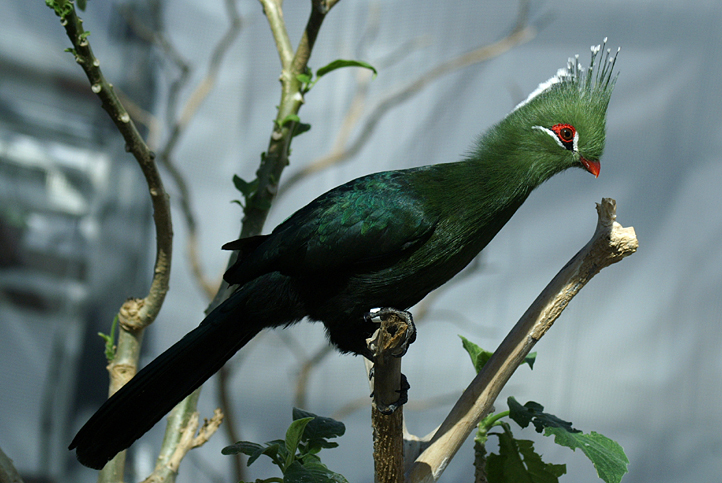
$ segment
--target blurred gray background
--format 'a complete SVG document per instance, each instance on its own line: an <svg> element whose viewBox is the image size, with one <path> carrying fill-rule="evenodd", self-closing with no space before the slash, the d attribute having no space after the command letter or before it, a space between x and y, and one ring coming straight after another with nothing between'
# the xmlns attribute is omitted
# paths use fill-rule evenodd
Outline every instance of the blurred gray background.
<svg viewBox="0 0 722 483"><path fill-rule="evenodd" d="M412 387L405 420L411 432L422 436L437 426L474 373L457 333L492 350L549 280L590 237L597 222L593 204L605 196L617 199L619 223L635 228L641 245L636 255L603 271L579 295L537 347L539 354L535 370L519 369L496 405L504 410L506 396L536 401L585 432L597 431L621 443L631 462L624 482L718 482L722 473L722 364L719 357L722 269L720 190L722 140L721 95L722 3L699 1L531 1L528 22L536 34L498 57L444 74L384 114L355 157L286 187L272 209L266 231L322 192L368 172L458 160L478 134L499 120L540 83L552 76L576 52L586 67L591 46L609 36L609 48L623 47L617 66L620 75L608 112L607 144L599 180L578 169L557 176L536 191L480 257L478 267L421 308L418 339L402 362ZM0 443L23 475L61 481L93 481L95 473L78 465L64 447L108 391L98 330L106 331L124 298L144 295L150 279L154 234L143 180L71 55L62 51L70 45L56 17L41 1L1 2L4 23L0 31ZM251 180L267 145L278 100L280 63L259 2L238 0L241 27L220 68L217 83L187 127L173 156L189 187L198 230L201 266L210 280L218 281L228 257L219 247L238 236L241 213L231 175ZM379 67L379 76L369 83L363 113L347 141L352 144L381 101L447 60L510 35L520 9L516 2L340 0L325 20L309 65L316 69L338 58L357 58ZM140 25L162 30L193 70L179 97L178 113L207 71L212 51L230 23L223 1L128 2L91 0L82 16L105 74L137 108L134 112L157 150L167 141L166 110L170 86L180 73L164 51L145 37ZM322 326L303 323L285 331L266 332L230 363L234 412L243 439L261 442L281 437L290 420L299 365L325 345ZM371 437L367 385L361 359L330 353L309 376L305 409L328 416L359 400L361 404L340 416L348 429L338 448L326 452L325 462L353 482L372 480ZM332 150L354 95L367 77L357 69L344 69L325 76L308 95L299 116L313 128L295 140L284 181ZM146 338L146 363L197 324L208 302L191 272L186 252L187 228L178 205L178 187L166 176L174 207L175 249L171 287L162 312ZM229 442L221 431L206 446L191 453L181 468L180 481L233 481L231 461L219 451ZM564 481L598 481L593 467L579 452L573 453L528 430L516 434L534 440L547 461L568 464ZM164 425L160 424L135 445L131 463L139 480L152 468ZM308 16L310 1L290 0L283 5L285 18L295 46ZM472 446L469 442L450 464L441 481L472 481ZM201 395L201 413L208 418L217 403L215 378ZM246 475L247 480L276 474L261 460Z"/></svg>

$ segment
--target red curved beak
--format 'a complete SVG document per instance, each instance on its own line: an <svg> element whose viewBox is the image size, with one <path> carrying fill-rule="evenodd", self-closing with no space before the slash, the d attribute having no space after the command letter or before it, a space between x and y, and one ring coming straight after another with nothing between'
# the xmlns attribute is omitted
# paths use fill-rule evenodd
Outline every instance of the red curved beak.
<svg viewBox="0 0 722 483"><path fill-rule="evenodd" d="M580 160L585 169L595 176L595 178L599 176L600 170L600 164L599 160L590 160L580 157Z"/></svg>

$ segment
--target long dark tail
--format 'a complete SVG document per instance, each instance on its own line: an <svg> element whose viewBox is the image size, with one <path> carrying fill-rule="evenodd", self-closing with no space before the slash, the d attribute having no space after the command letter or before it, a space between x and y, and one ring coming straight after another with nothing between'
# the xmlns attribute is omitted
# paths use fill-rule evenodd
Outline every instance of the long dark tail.
<svg viewBox="0 0 722 483"><path fill-rule="evenodd" d="M200 386L217 371L240 349L264 328L296 321L303 317L298 304L289 298L289 292L285 278L277 274L269 274L243 287L207 316L201 324L145 367L123 387L105 402L80 430L69 446L71 450L77 448L77 458L85 466L100 469L119 452L127 448L152 427L179 402Z"/></svg>

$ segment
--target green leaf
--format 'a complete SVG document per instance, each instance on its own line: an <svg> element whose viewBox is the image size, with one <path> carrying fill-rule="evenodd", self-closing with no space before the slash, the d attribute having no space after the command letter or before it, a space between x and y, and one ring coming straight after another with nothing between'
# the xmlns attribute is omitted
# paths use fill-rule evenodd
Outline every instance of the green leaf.
<svg viewBox="0 0 722 483"><path fill-rule="evenodd" d="M259 182L257 178L250 182L247 182L235 174L233 177L233 181L235 188L243 194L244 198L248 199L257 190Z"/></svg>
<svg viewBox="0 0 722 483"><path fill-rule="evenodd" d="M533 366L536 360L537 354L537 352L531 352L525 357L524 362L528 364L533 371Z"/></svg>
<svg viewBox="0 0 722 483"><path fill-rule="evenodd" d="M523 407L514 397L510 397L506 400L509 406L510 416L516 423L524 429L530 422L534 424L536 431L540 433L546 428L562 428L568 432L573 433L579 433L580 431L573 428L572 423L561 419L551 414L543 412L544 407L540 404L533 401L528 401Z"/></svg>
<svg viewBox="0 0 722 483"><path fill-rule="evenodd" d="M310 455L303 460L303 464L299 461L294 461L287 469L284 474L284 483L348 483L348 481L341 475L330 470L316 457Z"/></svg>
<svg viewBox="0 0 722 483"><path fill-rule="evenodd" d="M249 456L253 454L258 450L263 450L265 446L255 443L247 441L240 441L234 444L225 447L220 451L224 455L229 455L244 454Z"/></svg>
<svg viewBox="0 0 722 483"><path fill-rule="evenodd" d="M305 417L293 421L287 430L285 440L285 446L287 454L286 457L286 463L285 468L289 467L293 461L304 431L309 422L313 420L313 417Z"/></svg>
<svg viewBox="0 0 722 483"><path fill-rule="evenodd" d="M478 374L481 369L491 357L492 353L483 349L479 346L460 335L462 341L462 345L469 355L474 366Z"/></svg>
<svg viewBox="0 0 722 483"><path fill-rule="evenodd" d="M477 372L478 373L491 357L493 353L485 350L479 346L460 335L459 336L462 340L463 347L468 353ZM536 359L537 352L527 354L523 362L528 364L533 370L533 365Z"/></svg>
<svg viewBox="0 0 722 483"><path fill-rule="evenodd" d="M366 62L354 60L337 59L323 67L318 70L316 75L318 79L328 73L340 68L349 67L358 67L365 68L370 70L374 73L373 78L377 76L378 72L373 66Z"/></svg>
<svg viewBox="0 0 722 483"><path fill-rule="evenodd" d="M98 332L98 334L105 342L105 347L104 352L106 359L108 363L112 362L115 357L116 351L115 340L115 336L119 319L117 313L111 325L110 334L103 334L102 332Z"/></svg>
<svg viewBox="0 0 722 483"><path fill-rule="evenodd" d="M293 408L293 420L305 418L313 418L305 428L301 439L306 443L302 452L313 454L317 453L324 448L334 448L339 445L335 442L331 442L326 439L331 438L341 437L345 432L345 425L341 422L335 420L331 418L318 416L312 413L297 408Z"/></svg>
<svg viewBox="0 0 722 483"><path fill-rule="evenodd" d="M503 423L504 433L495 433L499 438L499 454L490 454L487 458L487 474L489 483L557 483L560 476L566 473L566 465L559 465L543 462L541 457L534 449L532 441L515 439L507 423Z"/></svg>
<svg viewBox="0 0 722 483"><path fill-rule="evenodd" d="M294 114L289 114L280 121L275 120L274 122L276 123L279 128L281 128L290 122L300 122L300 118L298 115Z"/></svg>
<svg viewBox="0 0 722 483"><path fill-rule="evenodd" d="M303 410L298 408L293 408L293 419L296 420L310 417L314 419L307 426L303 434L303 439L309 441L314 439L339 437L345 434L345 425L341 422L328 417L323 417Z"/></svg>
<svg viewBox="0 0 722 483"><path fill-rule="evenodd" d="M298 122L294 125L294 129L291 137L295 137L308 131L311 129L311 124L310 124Z"/></svg>
<svg viewBox="0 0 722 483"><path fill-rule="evenodd" d="M81 11L85 11L86 7L86 0L76 0L76 3L78 7Z"/></svg>
<svg viewBox="0 0 722 483"><path fill-rule="evenodd" d="M311 75L305 74L297 74L296 79L300 82L304 84L308 84L310 83L312 79Z"/></svg>
<svg viewBox="0 0 722 483"><path fill-rule="evenodd" d="M222 449L221 453L227 455L244 454L248 456L247 466L249 466L263 455L269 456L276 465L282 468L282 462L281 457L285 455L285 447L283 447L284 441L276 440L267 443L263 445L248 441L241 441ZM283 455L278 453L284 453Z"/></svg>
<svg viewBox="0 0 722 483"><path fill-rule="evenodd" d="M547 427L544 433L545 437L553 435L555 443L573 449L580 448L583 452L592 462L600 479L607 483L619 483L628 471L629 461L621 445L601 434L594 432L587 434L579 432L570 432L560 427Z"/></svg>

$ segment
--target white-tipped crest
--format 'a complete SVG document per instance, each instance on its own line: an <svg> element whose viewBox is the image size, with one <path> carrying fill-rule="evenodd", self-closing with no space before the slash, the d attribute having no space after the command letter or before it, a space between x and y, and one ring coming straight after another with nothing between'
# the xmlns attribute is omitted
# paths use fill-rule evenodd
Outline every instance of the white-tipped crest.
<svg viewBox="0 0 722 483"><path fill-rule="evenodd" d="M580 63L578 54L568 60L567 67L559 69L553 77L542 83L523 101L516 106L512 112L527 104L544 92L563 82L569 82L577 85L582 94L588 93L594 90L610 93L616 79L612 74L620 48L616 51L615 55L611 57L611 49L605 49L604 53L597 64L597 58L599 54L606 46L607 38L605 37L602 44L591 47L591 57L590 66L585 70Z"/></svg>

